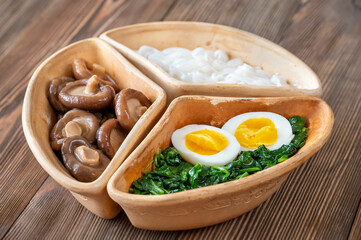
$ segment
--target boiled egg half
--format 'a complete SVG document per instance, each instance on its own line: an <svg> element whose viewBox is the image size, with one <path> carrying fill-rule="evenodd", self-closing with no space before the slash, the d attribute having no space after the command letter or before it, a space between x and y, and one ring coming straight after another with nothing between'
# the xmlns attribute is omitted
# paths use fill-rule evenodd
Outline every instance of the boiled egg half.
<svg viewBox="0 0 361 240"><path fill-rule="evenodd" d="M241 146L241 151L251 151L256 150L259 146L264 145L270 150L274 150L280 148L283 144L288 145L294 137L291 125L288 120L284 117L278 114L270 112L250 112L241 114L234 117L227 121L222 128L223 130L227 131L233 135L237 140Z"/></svg>
<svg viewBox="0 0 361 240"><path fill-rule="evenodd" d="M207 125L198 125L194 124L192 125L188 125L176 130L172 135L171 140L173 145L179 152L183 159L194 165L198 163L210 166L223 166L232 161L236 158L240 151L240 146L235 137L228 132L219 128Z"/></svg>

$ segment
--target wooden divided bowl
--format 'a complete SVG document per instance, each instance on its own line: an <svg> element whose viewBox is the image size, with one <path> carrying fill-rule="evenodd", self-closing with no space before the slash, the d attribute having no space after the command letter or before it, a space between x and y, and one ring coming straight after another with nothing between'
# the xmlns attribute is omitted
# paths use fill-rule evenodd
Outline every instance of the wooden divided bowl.
<svg viewBox="0 0 361 240"><path fill-rule="evenodd" d="M28 143L34 155L40 164L54 180L69 190L79 202L95 214L104 218L113 218L120 212L120 206L111 200L106 190L106 186L110 177L134 148L138 145L154 125L163 112L166 101L166 97L164 91L140 72L116 51L100 39L93 38L81 41L70 45L57 52L47 59L37 68L30 81L27 89L24 101L22 118L24 132ZM152 105L139 120L129 133L112 160L106 169L99 178L94 181L89 183L81 182L72 177L63 165L60 159L56 156L49 143L49 133L54 124L55 116L54 112L47 98L47 93L50 82L53 78L61 76L71 76L72 70L71 63L76 58L83 58L90 62L97 63L105 67L106 71L116 82L120 88L134 88L144 93L151 100Z"/></svg>
<svg viewBox="0 0 361 240"><path fill-rule="evenodd" d="M290 172L306 161L322 147L330 135L333 124L333 114L331 109L323 100L313 97L246 98L226 98L218 97L186 96L180 97L173 101L161 119L139 146L127 159L111 178L108 185L108 191L111 197L123 208L133 225L140 228L156 230L180 230L197 228L219 223L236 217L256 207L269 198L281 185L285 180ZM306 143L294 156L274 166L241 179L206 187L164 195L138 195L129 193L129 188L134 180L142 176L144 170L153 159L154 154L170 146L172 133L177 129L189 124L205 124L220 127L229 119L239 114L253 111L265 111L277 113L287 118L296 115L303 116L306 120L306 126L310 129Z"/></svg>
<svg viewBox="0 0 361 240"><path fill-rule="evenodd" d="M235 97L283 96L296 96L301 95L320 96L322 92L320 81L317 76L308 66L295 56L283 48L278 45L258 36L245 31L221 25L207 23L193 22L153 22L120 27L103 33L100 37L116 48L137 67L166 91L169 102L176 97L189 94ZM265 70L273 74L278 73L288 79L290 83L299 85L297 88L266 86L256 86L235 84L205 83L189 83L180 81L172 77L158 66L136 52L142 45L147 45L161 50L171 47L180 47L192 50L198 47L214 50L220 49L225 51L230 58L240 58L245 62L253 66L260 66Z"/></svg>

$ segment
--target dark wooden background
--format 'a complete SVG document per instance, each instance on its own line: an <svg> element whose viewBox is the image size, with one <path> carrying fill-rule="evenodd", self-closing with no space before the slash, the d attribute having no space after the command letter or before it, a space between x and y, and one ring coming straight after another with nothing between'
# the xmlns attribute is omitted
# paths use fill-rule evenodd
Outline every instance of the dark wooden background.
<svg viewBox="0 0 361 240"><path fill-rule="evenodd" d="M73 0L0 0L0 145L0 238L13 239L45 238L49 239L82 238L163 239L361 239L361 164L360 112L361 84L361 0L188 0L77 1ZM35 68L46 58L59 49L73 42L100 34L109 29L134 23L167 20L201 21L228 25L257 34L283 46L308 64L320 77L324 91L322 98L329 103L335 113L335 124L331 138L321 150L305 164L294 171L276 194L261 206L242 216L215 226L188 231L170 232L147 231L133 228L123 211L114 220L105 220L93 215L80 205L68 192L49 177L36 161L25 140L21 125L22 103L27 84Z"/></svg>

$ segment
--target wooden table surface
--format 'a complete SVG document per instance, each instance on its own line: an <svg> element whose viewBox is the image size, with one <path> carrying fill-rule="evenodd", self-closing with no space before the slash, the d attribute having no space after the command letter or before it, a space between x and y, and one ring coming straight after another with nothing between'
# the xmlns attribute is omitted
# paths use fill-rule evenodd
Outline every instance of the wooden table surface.
<svg viewBox="0 0 361 240"><path fill-rule="evenodd" d="M361 0L201 0L109 1L93 0L89 1L57 0L52 1L36 0L0 0L0 120L0 238L13 239L32 239L37 238L58 239L71 238L170 239L331 239L361 239L361 209L360 205L361 191L361 114ZM116 27L143 22L167 20L203 21L231 26L257 34L282 46L300 58L318 74L322 83L324 92L322 97L334 111L335 121L332 136L323 148L305 164L293 171L279 191L259 207L244 215L221 224L201 229L172 232L148 231L134 228L123 211L114 220L104 220L90 213L73 198L70 193L54 181L39 165L30 150L24 137L21 124L22 103L27 84L35 68L52 53L73 42L100 34L105 31Z"/></svg>

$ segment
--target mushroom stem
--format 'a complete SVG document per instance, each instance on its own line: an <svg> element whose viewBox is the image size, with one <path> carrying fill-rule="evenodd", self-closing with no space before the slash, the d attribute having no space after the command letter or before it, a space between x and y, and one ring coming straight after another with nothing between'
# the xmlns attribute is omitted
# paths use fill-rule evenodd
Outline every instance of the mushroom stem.
<svg viewBox="0 0 361 240"><path fill-rule="evenodd" d="M138 106L135 111L135 112L139 119L144 113L145 113L148 108L145 106Z"/></svg>
<svg viewBox="0 0 361 240"><path fill-rule="evenodd" d="M95 165L99 164L99 153L95 150L85 146L78 146L74 151L76 157L83 163L87 165Z"/></svg>
<svg viewBox="0 0 361 240"><path fill-rule="evenodd" d="M85 89L85 93L90 94L94 94L96 91L97 87L99 83L99 79L97 75L93 75L87 82Z"/></svg>
<svg viewBox="0 0 361 240"><path fill-rule="evenodd" d="M82 129L79 123L78 123L74 121L70 121L65 125L64 130L64 132L66 137L76 136L80 136L82 133Z"/></svg>

